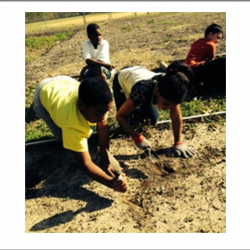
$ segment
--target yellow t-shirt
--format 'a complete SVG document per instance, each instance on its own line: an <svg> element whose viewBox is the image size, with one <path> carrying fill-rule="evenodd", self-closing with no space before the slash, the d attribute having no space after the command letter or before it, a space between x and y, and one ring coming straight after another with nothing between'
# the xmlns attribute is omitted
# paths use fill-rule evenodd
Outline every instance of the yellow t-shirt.
<svg viewBox="0 0 250 250"><path fill-rule="evenodd" d="M78 152L83 152L88 151L88 147L87 138L89 138L93 131L91 127L95 127L97 123L91 123L86 120L77 107L78 94L78 90L80 83L74 79L66 76L60 76L62 77L51 78L51 82L47 83L42 89L40 95L41 102L44 107L48 112L56 125L62 129L63 147Z"/></svg>

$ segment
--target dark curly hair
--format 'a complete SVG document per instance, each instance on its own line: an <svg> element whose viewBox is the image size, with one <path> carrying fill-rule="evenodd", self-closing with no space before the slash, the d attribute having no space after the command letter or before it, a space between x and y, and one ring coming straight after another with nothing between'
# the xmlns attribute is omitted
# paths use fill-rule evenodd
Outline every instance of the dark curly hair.
<svg viewBox="0 0 250 250"><path fill-rule="evenodd" d="M90 106L107 105L112 101L112 94L109 86L106 81L101 78L97 77L90 77L83 79L80 84L78 92L78 97L86 106Z"/></svg>

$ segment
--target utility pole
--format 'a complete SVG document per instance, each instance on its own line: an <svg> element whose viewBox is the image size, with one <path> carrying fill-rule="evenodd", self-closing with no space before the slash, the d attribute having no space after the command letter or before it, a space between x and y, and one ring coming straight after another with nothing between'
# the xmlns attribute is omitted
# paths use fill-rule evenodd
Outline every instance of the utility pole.
<svg viewBox="0 0 250 250"><path fill-rule="evenodd" d="M46 30L48 30L45 16L44 11L43 14L43 18L46 26Z"/></svg>
<svg viewBox="0 0 250 250"><path fill-rule="evenodd" d="M83 14L83 18L84 28L86 28L86 17L84 12L82 12Z"/></svg>

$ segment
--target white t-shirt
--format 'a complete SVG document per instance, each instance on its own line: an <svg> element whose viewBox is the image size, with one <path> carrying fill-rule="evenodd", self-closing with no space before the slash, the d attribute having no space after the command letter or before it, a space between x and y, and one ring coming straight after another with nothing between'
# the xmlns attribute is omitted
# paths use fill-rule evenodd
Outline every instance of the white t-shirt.
<svg viewBox="0 0 250 250"><path fill-rule="evenodd" d="M156 75L163 74L161 73L157 73L150 71L144 67L142 66L133 66L135 67L131 67L123 69L122 69L118 75L118 80L121 87L126 97L127 98L128 98L132 88L136 83L142 80L148 80L152 78Z"/></svg>
<svg viewBox="0 0 250 250"><path fill-rule="evenodd" d="M110 63L109 54L109 44L106 40L102 39L101 44L98 45L97 49L95 49L90 40L84 42L82 46L83 50L83 56L85 61L90 58L102 61L106 63Z"/></svg>

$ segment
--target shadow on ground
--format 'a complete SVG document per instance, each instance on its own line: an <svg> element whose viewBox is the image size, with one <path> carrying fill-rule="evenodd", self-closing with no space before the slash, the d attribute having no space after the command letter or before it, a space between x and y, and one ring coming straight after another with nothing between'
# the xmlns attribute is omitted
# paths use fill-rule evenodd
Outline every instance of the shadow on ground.
<svg viewBox="0 0 250 250"><path fill-rule="evenodd" d="M113 200L101 196L81 186L94 181L83 173L74 156L74 153L63 148L62 143L58 141L50 141L45 143L30 145L26 146L25 159L25 190L26 188L25 196L26 200L44 197L54 197L62 199L79 200L83 201L87 203L85 207L81 208L74 212L71 210L61 213L45 219L34 225L30 230L33 231L38 231L47 229L70 221L78 214L84 212L88 213L104 209L111 206L113 202ZM139 154L137 155L131 155L115 156L119 161L127 176L137 179L144 179L149 178L143 173L137 169L129 168L124 162L125 160L143 158L147 156ZM99 158L98 149L96 145L97 136L93 136L89 143L90 145L90 153L94 162L98 165Z"/></svg>

